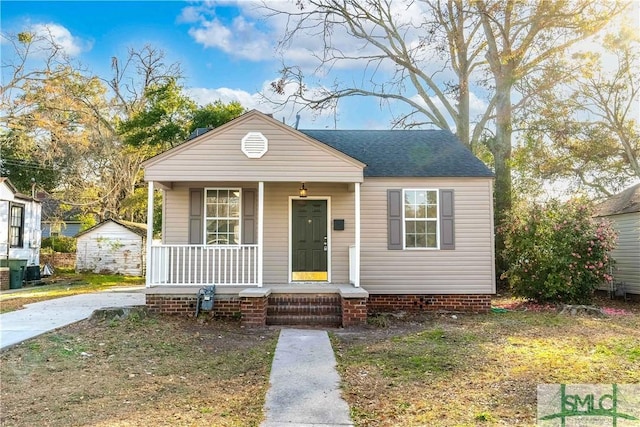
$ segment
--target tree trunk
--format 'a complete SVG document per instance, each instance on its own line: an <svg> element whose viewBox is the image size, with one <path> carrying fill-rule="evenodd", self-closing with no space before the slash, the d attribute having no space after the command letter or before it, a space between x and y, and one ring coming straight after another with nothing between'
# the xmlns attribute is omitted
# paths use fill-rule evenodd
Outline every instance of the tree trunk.
<svg viewBox="0 0 640 427"><path fill-rule="evenodd" d="M495 206L494 217L495 225L497 230L510 212L512 204L512 183L510 162L512 149L511 143L512 133L512 127L511 80L507 72L507 76L503 75L496 79L496 136L490 148L494 158L495 175L494 200ZM503 235L497 231L495 241L496 247L496 272L499 276L506 270L507 265L502 253L505 247Z"/></svg>
<svg viewBox="0 0 640 427"><path fill-rule="evenodd" d="M456 130L456 133L460 141L468 148L473 150L470 138L469 105L470 105L469 96L468 80L461 78L459 81L459 87Z"/></svg>

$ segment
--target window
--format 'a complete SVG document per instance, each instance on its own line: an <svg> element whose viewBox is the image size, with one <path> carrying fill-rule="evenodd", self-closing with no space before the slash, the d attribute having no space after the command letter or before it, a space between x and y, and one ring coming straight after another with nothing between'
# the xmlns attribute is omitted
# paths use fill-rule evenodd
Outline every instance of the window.
<svg viewBox="0 0 640 427"><path fill-rule="evenodd" d="M24 225L24 205L11 205L11 213L9 235L9 241L11 247L23 247Z"/></svg>
<svg viewBox="0 0 640 427"><path fill-rule="evenodd" d="M205 194L205 238L206 244L213 245L222 245L231 244L235 245L240 243L240 189L206 189Z"/></svg>
<svg viewBox="0 0 640 427"><path fill-rule="evenodd" d="M403 190L404 210L403 222L404 224L404 247L408 249L411 248L438 248L438 190L420 190Z"/></svg>

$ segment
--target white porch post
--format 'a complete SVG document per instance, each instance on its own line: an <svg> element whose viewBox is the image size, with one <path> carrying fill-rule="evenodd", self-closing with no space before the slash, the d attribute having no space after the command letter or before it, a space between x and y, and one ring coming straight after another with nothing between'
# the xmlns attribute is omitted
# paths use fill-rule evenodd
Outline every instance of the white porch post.
<svg viewBox="0 0 640 427"><path fill-rule="evenodd" d="M148 181L148 192L147 223L146 248L146 262L145 283L146 287L151 287L151 270L153 267L152 251L153 229L154 198L154 181Z"/></svg>
<svg viewBox="0 0 640 427"><path fill-rule="evenodd" d="M355 268L354 287L360 287L360 250L361 230L360 213L361 209L360 202L360 183L356 182L355 185Z"/></svg>
<svg viewBox="0 0 640 427"><path fill-rule="evenodd" d="M260 181L258 184L258 231L257 229L258 235L258 287L263 287L263 267L264 225L264 182Z"/></svg>

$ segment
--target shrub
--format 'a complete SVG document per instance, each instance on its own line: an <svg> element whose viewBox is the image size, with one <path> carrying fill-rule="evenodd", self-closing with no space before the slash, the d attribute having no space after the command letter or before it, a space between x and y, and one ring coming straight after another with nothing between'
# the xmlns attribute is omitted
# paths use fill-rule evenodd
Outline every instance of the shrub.
<svg viewBox="0 0 640 427"><path fill-rule="evenodd" d="M593 209L582 200L573 200L568 202L551 201L545 206L540 205L524 206L514 210L510 218L505 221L501 231L505 236L505 247L504 256L508 263L508 268L502 277L508 279L514 294L541 303L548 302L582 304L589 303L593 296L594 291L600 284L609 283L613 280L609 273L612 262L609 253L615 246L616 233L606 220L599 218L593 218Z"/></svg>
<svg viewBox="0 0 640 427"><path fill-rule="evenodd" d="M43 238L41 244L41 248L44 249L50 248L53 252L66 253L72 253L76 252L76 239L72 237L60 236L51 237Z"/></svg>

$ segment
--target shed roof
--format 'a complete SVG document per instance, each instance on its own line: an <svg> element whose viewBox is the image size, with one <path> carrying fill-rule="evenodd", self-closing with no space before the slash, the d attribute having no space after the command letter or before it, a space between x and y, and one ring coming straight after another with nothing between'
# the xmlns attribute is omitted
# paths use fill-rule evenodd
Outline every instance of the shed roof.
<svg viewBox="0 0 640 427"><path fill-rule="evenodd" d="M363 176L376 177L493 177L492 171L458 140L450 131L442 130L299 130L303 133L342 152L347 155L366 164Z"/></svg>
<svg viewBox="0 0 640 427"><path fill-rule="evenodd" d="M639 183L609 198L596 207L596 216L605 216L629 213L640 212L640 183Z"/></svg>
<svg viewBox="0 0 640 427"><path fill-rule="evenodd" d="M121 226L129 230L142 237L146 237L147 229L146 224L132 222L120 220L112 219L107 219L90 228L79 233L75 236L76 238L81 236L94 230L102 226L108 222L112 222Z"/></svg>

